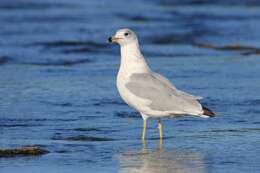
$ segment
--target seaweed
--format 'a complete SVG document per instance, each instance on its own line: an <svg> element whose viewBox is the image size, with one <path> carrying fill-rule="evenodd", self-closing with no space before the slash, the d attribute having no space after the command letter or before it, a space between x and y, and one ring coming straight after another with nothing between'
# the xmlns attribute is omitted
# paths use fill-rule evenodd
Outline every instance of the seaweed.
<svg viewBox="0 0 260 173"><path fill-rule="evenodd" d="M19 147L21 148L7 149L0 149L0 157L7 157L24 156L36 156L45 154L49 153L49 151L41 148L39 147Z"/></svg>
<svg viewBox="0 0 260 173"><path fill-rule="evenodd" d="M202 48L207 48L216 50L227 51L239 51L241 55L245 55L260 54L260 48L251 46L240 45L238 44L230 45L218 46L211 44L199 43L195 43L194 46Z"/></svg>

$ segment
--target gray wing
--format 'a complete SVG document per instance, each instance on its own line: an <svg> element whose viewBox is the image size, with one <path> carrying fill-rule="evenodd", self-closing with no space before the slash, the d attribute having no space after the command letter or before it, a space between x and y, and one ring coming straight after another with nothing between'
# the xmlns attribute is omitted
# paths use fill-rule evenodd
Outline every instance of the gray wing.
<svg viewBox="0 0 260 173"><path fill-rule="evenodd" d="M130 76L130 80L126 85L127 89L133 94L140 98L147 99L151 101L151 105L148 105L150 109L158 111L169 111L173 113L181 113L194 114L194 115L202 113L202 108L200 104L196 99L196 97L191 97L181 93L172 85L171 85L169 81L163 81L159 79L163 76L158 76L158 74L150 73L135 73Z"/></svg>
<svg viewBox="0 0 260 173"><path fill-rule="evenodd" d="M153 73L154 78L155 77L162 82L163 82L168 86L175 90L184 97L186 97L192 99L200 100L204 97L196 96L192 95L183 91L178 90L168 79L161 75L157 73Z"/></svg>

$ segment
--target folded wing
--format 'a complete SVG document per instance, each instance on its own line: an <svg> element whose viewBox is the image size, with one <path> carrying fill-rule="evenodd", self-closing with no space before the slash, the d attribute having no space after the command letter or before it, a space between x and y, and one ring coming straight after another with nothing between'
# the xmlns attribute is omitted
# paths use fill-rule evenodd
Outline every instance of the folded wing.
<svg viewBox="0 0 260 173"><path fill-rule="evenodd" d="M164 77L156 73L135 73L131 75L129 82L126 85L127 88L131 93L140 98L149 100L150 104L146 106L153 110L166 112L170 112L173 114L184 114L201 115L203 112L201 104L197 101L198 97L193 96L178 90Z"/></svg>

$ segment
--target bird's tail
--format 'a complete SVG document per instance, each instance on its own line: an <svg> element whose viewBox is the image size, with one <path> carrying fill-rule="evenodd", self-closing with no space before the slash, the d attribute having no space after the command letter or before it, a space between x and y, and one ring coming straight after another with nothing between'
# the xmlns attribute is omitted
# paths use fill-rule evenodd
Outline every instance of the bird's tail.
<svg viewBox="0 0 260 173"><path fill-rule="evenodd" d="M202 106L203 111L203 115L209 117L214 117L216 114L212 111L206 107Z"/></svg>

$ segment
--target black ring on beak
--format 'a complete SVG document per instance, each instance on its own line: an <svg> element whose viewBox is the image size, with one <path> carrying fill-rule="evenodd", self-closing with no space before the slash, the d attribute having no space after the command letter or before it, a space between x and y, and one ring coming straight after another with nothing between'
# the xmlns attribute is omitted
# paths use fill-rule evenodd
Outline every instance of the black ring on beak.
<svg viewBox="0 0 260 173"><path fill-rule="evenodd" d="M109 43L112 43L112 37L109 37L108 40Z"/></svg>

